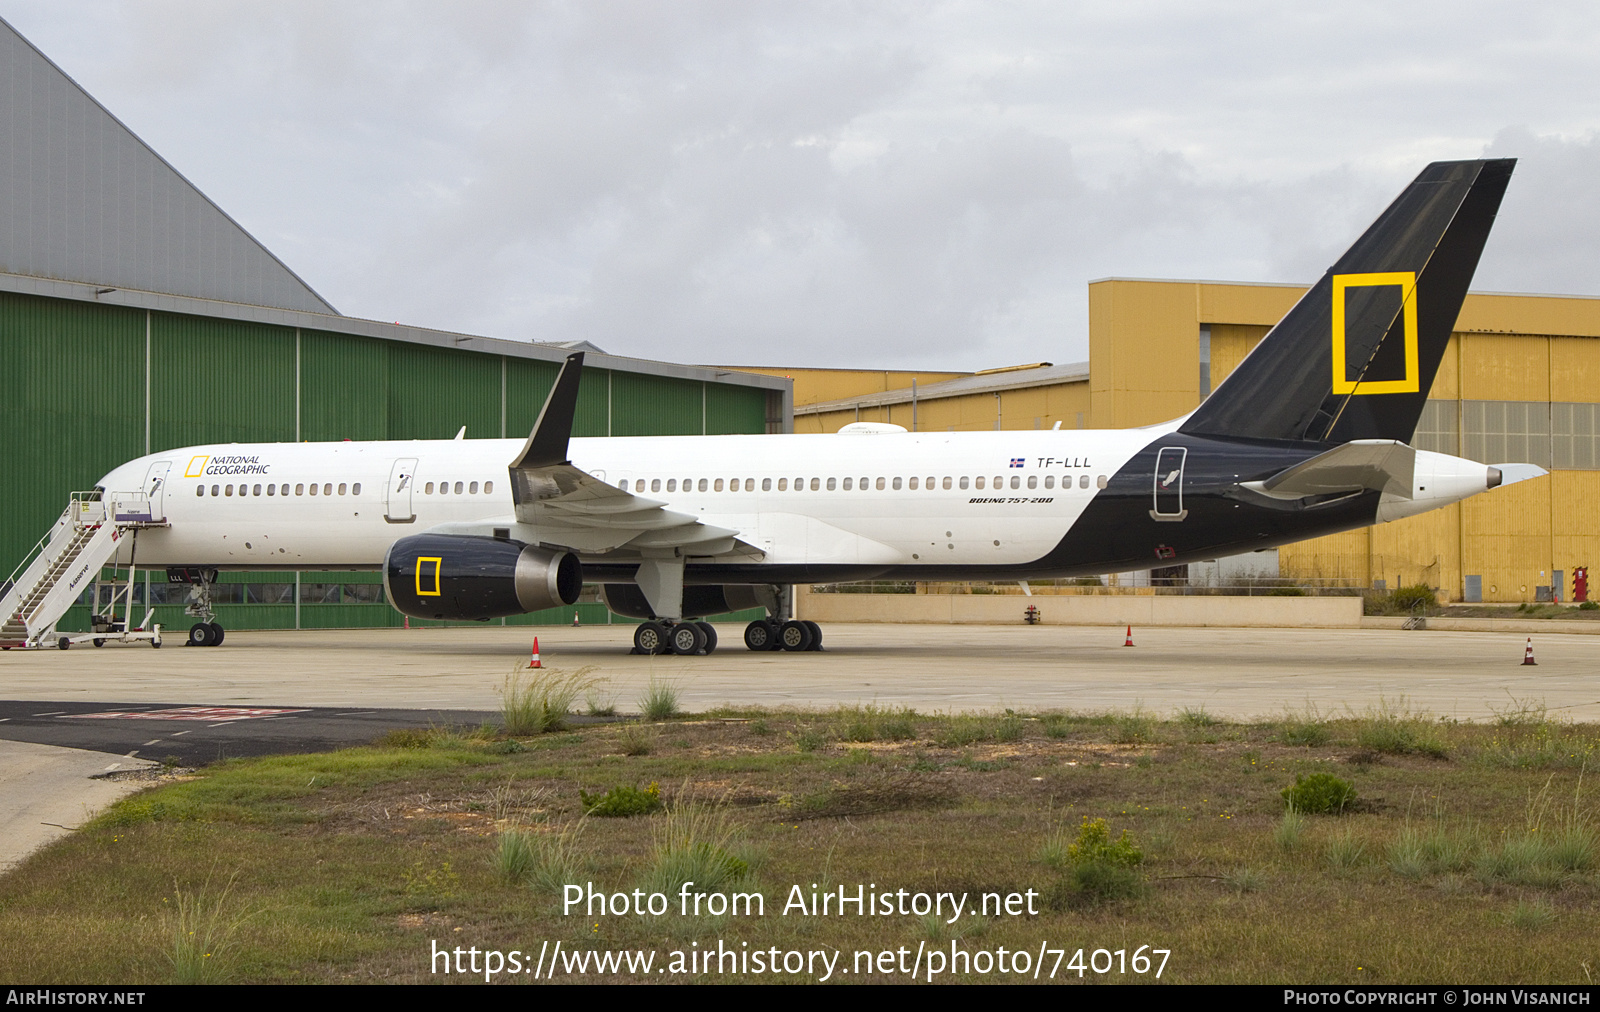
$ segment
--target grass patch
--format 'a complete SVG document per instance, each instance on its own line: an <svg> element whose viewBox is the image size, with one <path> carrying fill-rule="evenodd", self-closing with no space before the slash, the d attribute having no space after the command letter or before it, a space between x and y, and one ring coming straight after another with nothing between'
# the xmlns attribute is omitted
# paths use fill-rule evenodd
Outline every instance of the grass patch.
<svg viewBox="0 0 1600 1012"><path fill-rule="evenodd" d="M1024 732L1024 720L1016 714L1008 713L1001 716L953 716L945 718L935 733L934 742L944 748L959 748L982 742L1006 742L1018 740Z"/></svg>
<svg viewBox="0 0 1600 1012"><path fill-rule="evenodd" d="M875 705L841 709L837 735L840 740L851 742L897 741L915 739L917 735L915 720L915 711L909 708L880 708Z"/></svg>
<svg viewBox="0 0 1600 1012"><path fill-rule="evenodd" d="M1436 758L1445 758L1449 748L1433 722L1422 715L1410 713L1403 698L1396 704L1390 704L1380 697L1378 704L1356 718L1356 742L1361 748L1384 754L1421 754Z"/></svg>
<svg viewBox="0 0 1600 1012"><path fill-rule="evenodd" d="M1288 712L1278 723L1277 740L1285 745L1309 748L1319 747L1326 744L1331 739L1332 733L1330 722L1318 712L1316 708L1308 704L1307 708L1301 712Z"/></svg>
<svg viewBox="0 0 1600 1012"><path fill-rule="evenodd" d="M676 897L684 887L697 896L715 892L744 880L750 873L750 862L738 853L741 848L737 828L719 807L695 800L678 800L654 828L646 888Z"/></svg>
<svg viewBox="0 0 1600 1012"><path fill-rule="evenodd" d="M575 704L594 684L592 676L593 666L586 666L570 673L555 668L543 669L527 669L520 666L507 675L501 690L504 733L513 736L536 735L562 729Z"/></svg>
<svg viewBox="0 0 1600 1012"><path fill-rule="evenodd" d="M659 784L652 783L643 789L628 785L616 785L603 794L592 796L580 789L579 793L585 815L607 818L623 818L654 813L663 807Z"/></svg>
<svg viewBox="0 0 1600 1012"><path fill-rule="evenodd" d="M220 890L214 890L210 878L196 891L185 891L175 882L170 905L164 897L171 943L168 958L171 965L171 982L178 984L219 984L228 982L233 977L232 952L235 935L252 913L239 907L232 897L236 876L232 876Z"/></svg>
<svg viewBox="0 0 1600 1012"><path fill-rule="evenodd" d="M1324 771L1307 775L1297 775L1295 783L1283 789L1281 795L1289 809L1299 813L1316 814L1342 814L1356 803L1355 787L1349 782Z"/></svg>
<svg viewBox="0 0 1600 1012"><path fill-rule="evenodd" d="M652 677L637 702L641 717L645 720L655 722L667 721L681 714L680 695L678 688L674 684Z"/></svg>

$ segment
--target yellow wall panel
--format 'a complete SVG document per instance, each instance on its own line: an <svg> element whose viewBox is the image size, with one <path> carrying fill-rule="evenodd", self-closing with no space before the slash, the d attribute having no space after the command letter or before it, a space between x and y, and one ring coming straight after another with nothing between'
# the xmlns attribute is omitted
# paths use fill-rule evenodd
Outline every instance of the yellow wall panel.
<svg viewBox="0 0 1600 1012"><path fill-rule="evenodd" d="M1271 326L1280 320L1307 290L1303 285L1237 284L1201 282L1194 283L1197 289L1197 322ZM1175 285L1187 285L1191 282L1169 282Z"/></svg>
<svg viewBox="0 0 1600 1012"><path fill-rule="evenodd" d="M1550 353L1552 357L1552 401L1581 402L1600 399L1600 339L1581 337L1557 337L1550 339Z"/></svg>
<svg viewBox="0 0 1600 1012"><path fill-rule="evenodd" d="M739 371L786 377L794 381L794 407L899 389L909 389L914 379L921 386L970 375L962 372L932 372L877 370L820 369L773 367L738 367Z"/></svg>
<svg viewBox="0 0 1600 1012"><path fill-rule="evenodd" d="M1090 284L1091 323L1090 372L1095 428L1120 428L1156 423L1183 415L1198 405L1199 369L1198 287L1192 283L1168 283L1114 279ZM1104 329L1096 334L1097 323Z"/></svg>
<svg viewBox="0 0 1600 1012"><path fill-rule="evenodd" d="M1600 336L1600 299L1580 297L1561 296L1495 294L1468 294L1454 328L1459 331L1535 334L1557 334L1593 337Z"/></svg>
<svg viewBox="0 0 1600 1012"><path fill-rule="evenodd" d="M1473 333L1461 336L1463 341L1461 388L1463 400L1548 401L1550 389L1549 343L1543 338L1514 335Z"/></svg>
<svg viewBox="0 0 1600 1012"><path fill-rule="evenodd" d="M1221 324L1212 324L1211 329L1211 378L1213 390L1226 378L1269 331L1271 327Z"/></svg>

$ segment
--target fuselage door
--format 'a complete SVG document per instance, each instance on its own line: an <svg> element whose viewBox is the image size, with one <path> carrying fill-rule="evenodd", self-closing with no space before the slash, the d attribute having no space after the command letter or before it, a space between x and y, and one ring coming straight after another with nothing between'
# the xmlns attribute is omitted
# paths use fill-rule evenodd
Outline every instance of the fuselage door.
<svg viewBox="0 0 1600 1012"><path fill-rule="evenodd" d="M1182 521L1187 512L1183 504L1183 478L1187 449L1182 447L1166 447L1159 450L1153 481L1153 507L1150 514L1153 519L1160 521Z"/></svg>
<svg viewBox="0 0 1600 1012"><path fill-rule="evenodd" d="M416 518L412 505L414 478L418 458L401 458L394 461L390 478L386 486L386 509L385 520L391 523L407 523L414 522Z"/></svg>
<svg viewBox="0 0 1600 1012"><path fill-rule="evenodd" d="M149 512L153 521L159 522L165 520L164 501L165 487L169 470L171 465L171 461L157 461L150 465L143 487L143 491L149 501Z"/></svg>

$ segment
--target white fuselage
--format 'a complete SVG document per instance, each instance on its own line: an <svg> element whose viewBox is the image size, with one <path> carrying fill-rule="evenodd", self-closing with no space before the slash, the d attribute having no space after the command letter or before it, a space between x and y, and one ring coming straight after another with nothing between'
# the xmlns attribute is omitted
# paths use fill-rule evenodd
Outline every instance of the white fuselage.
<svg viewBox="0 0 1600 1012"><path fill-rule="evenodd" d="M1059 542L1108 478L1155 437L1161 428L1128 430L575 438L569 443L572 462L597 478L739 534L739 540L760 550L763 564L997 567L1038 560ZM392 541L439 526L511 520L515 516L507 467L523 443L520 439L198 445L140 457L115 469L99 482L106 493L151 493L154 509L170 526L142 531L138 541L139 564L296 569L379 567Z"/></svg>

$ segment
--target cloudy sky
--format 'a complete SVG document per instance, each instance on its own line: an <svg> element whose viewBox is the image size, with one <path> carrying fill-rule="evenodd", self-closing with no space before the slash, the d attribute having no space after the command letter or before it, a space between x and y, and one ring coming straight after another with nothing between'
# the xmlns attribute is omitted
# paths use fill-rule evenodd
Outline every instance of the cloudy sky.
<svg viewBox="0 0 1600 1012"><path fill-rule="evenodd" d="M456 2L0 0L0 13L344 313L509 338L590 341L618 353L697 362L974 369L1021 361L1086 359L1086 282L1102 276L1311 281L1428 160L1491 155L1521 158L1475 288L1600 295L1600 5L1580 2L1175 2L1065 3Z"/></svg>

